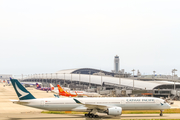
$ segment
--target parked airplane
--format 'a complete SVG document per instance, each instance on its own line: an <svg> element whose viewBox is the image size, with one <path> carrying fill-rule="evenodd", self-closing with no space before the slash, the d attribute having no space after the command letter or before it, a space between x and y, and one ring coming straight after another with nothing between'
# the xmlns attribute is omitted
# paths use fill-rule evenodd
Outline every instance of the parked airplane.
<svg viewBox="0 0 180 120"><path fill-rule="evenodd" d="M28 87L35 86L37 84L34 82L20 82L23 86ZM41 83L37 83L40 85L41 85Z"/></svg>
<svg viewBox="0 0 180 120"><path fill-rule="evenodd" d="M72 94L63 90L60 85L57 85L59 91L59 95L63 96L72 97L76 97L77 96L77 92L76 94Z"/></svg>
<svg viewBox="0 0 180 120"><path fill-rule="evenodd" d="M4 83L4 87L6 84L6 86L10 86L11 84L10 80L0 80L0 82Z"/></svg>
<svg viewBox="0 0 180 120"><path fill-rule="evenodd" d="M54 87L51 83L50 85L51 91L55 93L59 93L58 87ZM66 87L62 87L62 89L64 89L66 91L70 91L70 88Z"/></svg>
<svg viewBox="0 0 180 120"><path fill-rule="evenodd" d="M51 91L51 88L49 87L44 87L40 88L42 87L37 83L36 84L36 89L46 91Z"/></svg>
<svg viewBox="0 0 180 120"><path fill-rule="evenodd" d="M64 87L62 87L59 85L60 86L56 88L60 89L61 92L62 90L63 93L60 93L59 90L53 90L54 89L55 89L53 85L51 84L50 83L51 89L52 91L60 95L64 95L62 94L65 92L70 94L75 95L77 94L77 96L82 96L95 97L100 97L101 95L97 93L92 93L94 92L90 93L92 92L78 91L69 91L71 90Z"/></svg>
<svg viewBox="0 0 180 120"><path fill-rule="evenodd" d="M11 84L10 80L7 80L7 85L10 86Z"/></svg>
<svg viewBox="0 0 180 120"><path fill-rule="evenodd" d="M84 98L45 98L37 99L25 88L20 84L18 80L14 79L11 79L12 84L19 99L20 100L12 100L12 102L18 104L31 107L47 110L56 111L75 111L90 112L87 114L85 114L85 116L92 117L98 117L98 116L94 114L98 112L107 113L108 115L112 115L117 116L122 114L122 110L160 110L160 116L163 116L162 112L164 109L168 109L171 107L170 106L166 101L159 98L149 97L112 97L106 98L108 97L92 98L88 98L90 97Z"/></svg>

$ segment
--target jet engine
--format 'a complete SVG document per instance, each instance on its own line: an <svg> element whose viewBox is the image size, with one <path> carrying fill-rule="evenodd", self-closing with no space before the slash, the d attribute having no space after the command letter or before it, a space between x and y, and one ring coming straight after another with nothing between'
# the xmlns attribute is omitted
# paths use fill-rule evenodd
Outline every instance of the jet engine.
<svg viewBox="0 0 180 120"><path fill-rule="evenodd" d="M122 113L122 108L120 107L112 107L107 109L107 114L110 115L116 115L114 116L118 115L121 115Z"/></svg>

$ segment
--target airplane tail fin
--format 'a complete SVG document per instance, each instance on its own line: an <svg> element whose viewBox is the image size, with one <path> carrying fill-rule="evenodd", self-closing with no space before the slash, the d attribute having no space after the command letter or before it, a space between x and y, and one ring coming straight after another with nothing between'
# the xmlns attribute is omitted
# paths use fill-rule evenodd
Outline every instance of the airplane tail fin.
<svg viewBox="0 0 180 120"><path fill-rule="evenodd" d="M55 90L54 89L54 87L51 83L50 85L51 91Z"/></svg>
<svg viewBox="0 0 180 120"><path fill-rule="evenodd" d="M16 79L14 79L10 78L10 80L18 97L20 101L21 100L35 99L36 99L26 88L25 89L23 85L21 85L21 83Z"/></svg>
<svg viewBox="0 0 180 120"><path fill-rule="evenodd" d="M64 93L65 92L59 84L57 85L59 92L60 93Z"/></svg>
<svg viewBox="0 0 180 120"><path fill-rule="evenodd" d="M41 87L37 82L36 84L36 88L41 88Z"/></svg>

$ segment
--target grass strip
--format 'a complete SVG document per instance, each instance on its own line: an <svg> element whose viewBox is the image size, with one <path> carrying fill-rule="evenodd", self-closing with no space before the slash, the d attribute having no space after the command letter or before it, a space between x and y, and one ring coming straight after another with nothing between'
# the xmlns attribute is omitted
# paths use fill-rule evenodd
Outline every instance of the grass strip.
<svg viewBox="0 0 180 120"><path fill-rule="evenodd" d="M180 119L120 119L123 120L180 120Z"/></svg>
<svg viewBox="0 0 180 120"><path fill-rule="evenodd" d="M138 110L134 111L122 111L122 114L159 114L160 112L160 110ZM163 113L164 115L164 113L167 114L180 113L180 109L166 109L168 110L164 110Z"/></svg>

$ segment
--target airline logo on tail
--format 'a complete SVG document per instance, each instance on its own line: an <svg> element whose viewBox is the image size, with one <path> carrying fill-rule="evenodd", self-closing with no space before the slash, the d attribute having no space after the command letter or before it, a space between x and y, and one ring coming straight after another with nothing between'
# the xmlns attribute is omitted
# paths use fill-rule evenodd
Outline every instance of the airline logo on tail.
<svg viewBox="0 0 180 120"><path fill-rule="evenodd" d="M61 85L57 85L58 87L58 89L60 93L65 92L60 86Z"/></svg>
<svg viewBox="0 0 180 120"><path fill-rule="evenodd" d="M36 87L39 88L41 88L41 86L37 83L36 82Z"/></svg>
<svg viewBox="0 0 180 120"><path fill-rule="evenodd" d="M54 90L54 86L51 84L50 83L51 90Z"/></svg>
<svg viewBox="0 0 180 120"><path fill-rule="evenodd" d="M18 98L21 98L29 94L30 93L27 93L23 91L20 89L19 88L15 82L15 85L16 89L21 96Z"/></svg>

